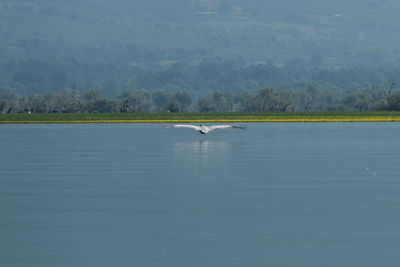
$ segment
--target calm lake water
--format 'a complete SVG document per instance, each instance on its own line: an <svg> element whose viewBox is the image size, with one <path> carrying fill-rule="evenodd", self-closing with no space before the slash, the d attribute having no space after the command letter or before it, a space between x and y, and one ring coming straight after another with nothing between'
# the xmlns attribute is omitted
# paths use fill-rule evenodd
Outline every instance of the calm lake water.
<svg viewBox="0 0 400 267"><path fill-rule="evenodd" d="M161 124L0 125L0 266L199 266L313 266L318 267L325 266L400 266L400 123L247 123L247 130L225 130L203 135L188 129L163 129Z"/></svg>

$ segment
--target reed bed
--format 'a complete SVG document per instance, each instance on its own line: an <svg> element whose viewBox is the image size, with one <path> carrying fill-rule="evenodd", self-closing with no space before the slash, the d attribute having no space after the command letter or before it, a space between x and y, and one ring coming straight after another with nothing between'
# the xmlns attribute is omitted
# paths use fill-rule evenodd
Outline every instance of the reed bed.
<svg viewBox="0 0 400 267"><path fill-rule="evenodd" d="M73 114L69 113L61 114L0 114L0 123L206 123L219 122L223 123L228 122L318 122L396 122L400 121L400 112L299 112L277 113L242 113L145 113L115 113L103 114L99 113L87 114Z"/></svg>

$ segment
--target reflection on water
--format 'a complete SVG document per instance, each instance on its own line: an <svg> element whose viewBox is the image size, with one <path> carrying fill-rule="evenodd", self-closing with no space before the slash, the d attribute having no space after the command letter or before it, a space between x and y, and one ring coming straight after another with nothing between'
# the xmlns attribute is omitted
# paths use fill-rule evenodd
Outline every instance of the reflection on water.
<svg viewBox="0 0 400 267"><path fill-rule="evenodd" d="M398 123L354 123L272 124L250 124L247 131L228 131L200 137L190 132L160 131L160 125L151 124L57 125L0 125L0 266L190 266L194 267L284 266L328 267L332 266L399 266L400 218L400 167L399 162L400 138Z"/></svg>
<svg viewBox="0 0 400 267"><path fill-rule="evenodd" d="M180 166L173 171L175 177L186 177L187 180L192 181L197 181L199 183L196 192L200 194L199 190L213 190L210 185L203 181L218 179L227 175L221 170L227 168L228 168L231 151L231 147L229 143L224 141L219 141L201 140L199 141L182 141L173 143L174 159L174 166ZM191 187L193 185L189 184L187 186Z"/></svg>
<svg viewBox="0 0 400 267"><path fill-rule="evenodd" d="M174 149L175 155L183 155L187 156L188 154L192 154L201 158L207 158L211 155L216 155L214 154L222 155L230 153L228 142L218 141L201 140L199 141L194 141L174 142Z"/></svg>

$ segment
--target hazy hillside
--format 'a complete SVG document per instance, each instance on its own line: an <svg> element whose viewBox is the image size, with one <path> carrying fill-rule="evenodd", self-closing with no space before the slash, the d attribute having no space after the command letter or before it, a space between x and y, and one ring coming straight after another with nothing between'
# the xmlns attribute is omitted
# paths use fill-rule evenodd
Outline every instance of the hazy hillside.
<svg viewBox="0 0 400 267"><path fill-rule="evenodd" d="M29 1L4 1L0 5L0 41L2 57L50 56L60 55L89 57L104 54L115 57L121 56L140 61L144 59L149 61L187 59L216 55L224 57L240 56L249 61L264 61L270 59L281 63L292 57L314 58L315 63L336 64L344 65L398 59L400 51L396 45L400 41L398 12L400 11L400 2L393 0L369 1L360 0L350 1L281 0L277 1L236 1L232 0L216 1L200 0L194 1L174 0L170 1L154 0L149 1L137 0L133 1L123 0L107 1L103 0L69 1L62 0L54 1L45 0Z"/></svg>
<svg viewBox="0 0 400 267"><path fill-rule="evenodd" d="M116 0L112 1L102 0L15 0L11 1L3 0L0 5L0 86L9 88L39 90L46 91L65 87L77 82L81 87L90 87L115 93L128 87L155 89L162 87L162 78L156 86L148 84L152 77L169 76L165 72L180 72L177 76L186 76L184 64L195 65L206 62L207 75L217 68L225 68L232 58L235 65L230 65L231 77L235 77L235 72L250 64L272 64L280 69L284 66L310 68L337 69L350 67L375 68L388 63L395 64L400 63L400 22L399 16L400 2L393 0L368 1L362 0L274 0L270 1L258 0L243 1L235 0ZM169 86L169 90L215 90L227 85L197 85L192 81L197 78L190 75L190 83L178 78ZM277 83L267 82L252 87L257 88L267 85L277 86ZM252 89L246 87L250 82L242 84L241 90ZM295 81L286 79L284 85ZM307 75L298 80L310 79ZM144 73L145 78L136 78Z"/></svg>

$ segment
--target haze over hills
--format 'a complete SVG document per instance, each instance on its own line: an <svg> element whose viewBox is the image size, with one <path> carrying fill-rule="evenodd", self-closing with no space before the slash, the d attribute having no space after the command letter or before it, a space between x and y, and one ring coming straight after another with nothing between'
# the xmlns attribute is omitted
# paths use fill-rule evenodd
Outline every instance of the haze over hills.
<svg viewBox="0 0 400 267"><path fill-rule="evenodd" d="M400 22L399 16L400 2L393 0L370 1L358 0L349 1L341 0L275 0L271 1L253 0L248 1L230 0L133 0L85 0L39 0L33 1L21 0L7 1L0 2L0 78L2 87L19 90L50 91L69 86L74 83L85 88L96 88L113 96L126 88L156 90L184 90L202 92L232 88L236 91L252 90L268 86L287 86L297 81L325 81L319 77L315 77L315 71L308 73L309 69L337 70L344 68L369 69L387 65L396 66L400 61ZM265 81L265 74L261 80L255 79L256 85L250 81L245 68L252 64L260 64L266 68L262 72L279 72L286 66L287 78ZM246 81L206 84L200 80L218 73L221 69L229 74L224 80L232 79L239 74ZM391 79L398 72L392 68L389 74L378 74L377 83ZM374 83L366 80L368 86ZM335 83L332 87L341 87Z"/></svg>

